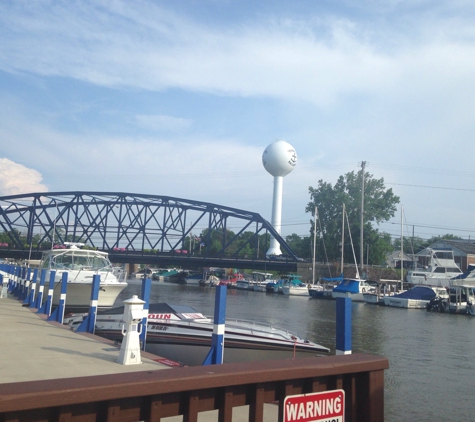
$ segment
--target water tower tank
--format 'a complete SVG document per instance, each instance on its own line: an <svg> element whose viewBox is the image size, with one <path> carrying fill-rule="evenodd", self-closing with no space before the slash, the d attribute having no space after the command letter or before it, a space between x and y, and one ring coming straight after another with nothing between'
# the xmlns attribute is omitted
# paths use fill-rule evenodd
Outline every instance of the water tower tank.
<svg viewBox="0 0 475 422"><path fill-rule="evenodd" d="M280 234L281 230L282 199L283 183L283 178L293 170L297 162L297 155L294 148L288 143L282 140L278 140L267 147L263 153L262 160L264 167L274 178L273 204L272 213L272 224L275 230ZM265 255L281 255L280 245L276 239L272 237L270 243L270 248Z"/></svg>

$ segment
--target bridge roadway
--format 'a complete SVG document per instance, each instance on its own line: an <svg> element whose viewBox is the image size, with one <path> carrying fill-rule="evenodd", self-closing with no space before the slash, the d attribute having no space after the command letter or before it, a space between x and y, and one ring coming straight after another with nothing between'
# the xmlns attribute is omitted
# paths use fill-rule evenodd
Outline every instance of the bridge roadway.
<svg viewBox="0 0 475 422"><path fill-rule="evenodd" d="M285 272L297 272L298 262L290 260L275 260L271 259L265 260L240 259L183 255L164 253L146 253L135 251L112 251L108 251L111 263L136 264L143 264L156 267L174 266L189 269L196 269L204 267L236 268L267 271L269 270ZM32 251L31 254L20 250L0 250L0 257L20 260L24 260L28 259L37 260L41 259L41 252Z"/></svg>

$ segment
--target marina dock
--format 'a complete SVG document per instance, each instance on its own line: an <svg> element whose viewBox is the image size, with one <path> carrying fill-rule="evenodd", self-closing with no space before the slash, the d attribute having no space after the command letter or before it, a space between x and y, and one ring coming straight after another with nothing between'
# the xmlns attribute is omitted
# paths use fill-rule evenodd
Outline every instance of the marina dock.
<svg viewBox="0 0 475 422"><path fill-rule="evenodd" d="M158 356L142 353L142 364L126 365L118 364L119 348L114 343L90 334L77 333L55 322L47 322L44 317L12 297L0 298L0 345L2 352L0 367L0 422L43 421L142 421L157 422L167 417L170 422L184 420L191 422L283 422L283 403L287 396L334 390L345 390L345 412L353 421L380 422L384 421L384 370L388 368L388 360L382 357L360 354L249 362L193 367L171 367L164 364Z"/></svg>
<svg viewBox="0 0 475 422"><path fill-rule="evenodd" d="M160 357L142 352L142 364L128 365L121 365L116 362L119 355L119 347L112 342L97 336L85 333L75 333L67 327L55 322L47 322L45 315L36 314L36 309L23 306L19 300L10 296L0 299L0 349L2 353L0 361L0 384L27 381L65 378L124 373L132 372L170 369L171 367L157 361Z"/></svg>

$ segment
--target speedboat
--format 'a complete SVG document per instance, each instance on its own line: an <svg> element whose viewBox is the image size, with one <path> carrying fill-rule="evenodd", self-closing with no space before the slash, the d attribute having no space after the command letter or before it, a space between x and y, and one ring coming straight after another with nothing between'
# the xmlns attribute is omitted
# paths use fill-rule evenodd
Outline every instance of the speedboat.
<svg viewBox="0 0 475 422"><path fill-rule="evenodd" d="M362 280L358 278L344 278L332 291L332 298L350 298L356 302L364 302L364 293L374 290L374 289L366 280Z"/></svg>
<svg viewBox="0 0 475 422"><path fill-rule="evenodd" d="M210 349L213 330L214 326L212 318L207 317L190 306L157 303L149 305L146 340L146 351L190 366L201 365ZM224 363L297 357L328 354L330 350L324 346L314 343L286 330L255 322L232 319L226 319L225 323L224 344ZM122 331L124 306L98 313L96 320L95 334L116 341L122 341L123 336ZM64 322L74 326L82 321L82 315L70 315Z"/></svg>
<svg viewBox="0 0 475 422"><path fill-rule="evenodd" d="M79 248L84 244L68 242L64 244L66 249L61 248L49 250L43 254L42 259L39 265L39 270L46 269L45 282L48 286L51 271L56 271L54 283L53 306L59 304L61 288L62 274L66 272L68 276L66 302L66 307L70 309L75 308L88 308L91 300L91 289L94 274L100 275L100 285L98 303L98 308L108 308L112 307L119 294L127 285L125 272L121 269L112 266L107 253L99 251Z"/></svg>
<svg viewBox="0 0 475 422"><path fill-rule="evenodd" d="M383 297L384 305L394 307L414 309L425 309L432 299L438 296L442 298L447 298L448 296L445 288L436 287L421 285L419 285L401 293L390 296Z"/></svg>
<svg viewBox="0 0 475 422"><path fill-rule="evenodd" d="M408 283L414 285L425 285L441 287L448 287L450 284L450 279L462 275L463 273L455 262L454 258L453 251L447 250L428 249L428 264L426 268L420 268L408 271L407 278Z"/></svg>

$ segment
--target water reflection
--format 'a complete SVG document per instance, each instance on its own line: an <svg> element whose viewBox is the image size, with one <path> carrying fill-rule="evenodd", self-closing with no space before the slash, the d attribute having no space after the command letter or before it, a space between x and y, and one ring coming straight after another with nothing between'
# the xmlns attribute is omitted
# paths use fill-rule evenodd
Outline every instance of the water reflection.
<svg viewBox="0 0 475 422"><path fill-rule="evenodd" d="M390 369L385 372L385 411L386 421L473 420L474 408L472 401L472 380L475 374L475 352L472 346L475 320L470 316L431 313L421 310L408 310L353 303L352 308L353 351L381 355L389 359ZM258 321L286 328L335 351L335 301L233 290L227 292L227 316ZM151 300L189 305L208 315L214 315L214 289L154 282L152 286ZM130 298L132 294L140 294L141 282L133 279L118 300Z"/></svg>

